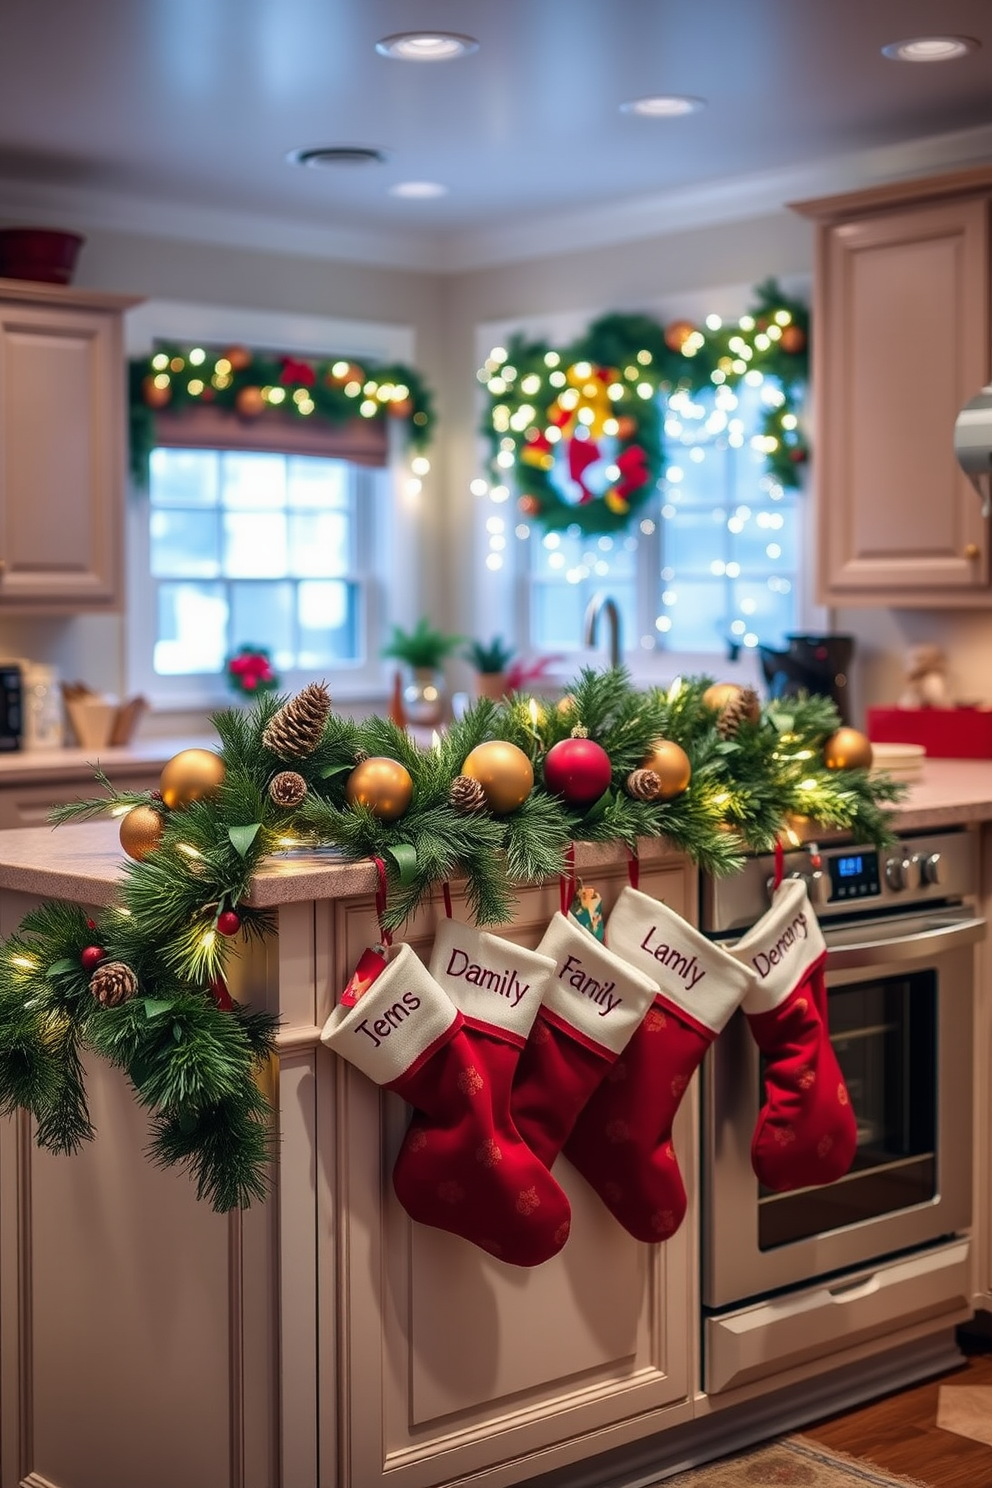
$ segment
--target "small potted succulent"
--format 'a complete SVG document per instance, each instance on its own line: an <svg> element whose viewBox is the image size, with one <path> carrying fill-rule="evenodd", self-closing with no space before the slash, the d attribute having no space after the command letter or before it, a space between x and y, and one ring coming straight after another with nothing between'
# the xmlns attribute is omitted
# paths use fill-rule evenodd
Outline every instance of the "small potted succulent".
<svg viewBox="0 0 992 1488"><path fill-rule="evenodd" d="M441 721L446 710L447 693L442 669L444 661L455 652L462 641L462 637L445 633L437 629L427 617L422 616L410 632L394 625L392 636L382 652L384 657L394 658L403 664L409 674L401 693L406 719L413 724L435 724Z"/></svg>
<svg viewBox="0 0 992 1488"><path fill-rule="evenodd" d="M474 667L477 674L477 692L480 697L498 701L502 698L507 690L506 671L514 655L513 648L506 644L501 637L497 636L487 643L471 641L462 655Z"/></svg>

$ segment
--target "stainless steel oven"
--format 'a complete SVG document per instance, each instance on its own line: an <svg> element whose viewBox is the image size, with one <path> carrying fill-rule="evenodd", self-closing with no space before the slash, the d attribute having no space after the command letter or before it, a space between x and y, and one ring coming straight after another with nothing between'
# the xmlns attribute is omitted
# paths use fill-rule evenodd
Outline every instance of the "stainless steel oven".
<svg viewBox="0 0 992 1488"><path fill-rule="evenodd" d="M877 1294L909 1257L949 1255L947 1274L931 1264L931 1294L946 1285L948 1307L961 1300L966 1253L952 1241L966 1234L971 1220L972 1057L974 950L986 927L974 908L977 889L977 838L965 830L909 835L889 854L853 844L808 848L786 855L784 872L804 876L829 949L826 966L830 1036L848 1086L859 1130L856 1155L850 1173L830 1185L781 1194L762 1189L750 1165L750 1143L763 1099L760 1055L742 1014L734 1017L710 1051L703 1072L702 1303L712 1321L706 1383L710 1391L741 1382L736 1353L719 1363L720 1344L740 1329L720 1330L720 1321L778 1297L786 1314L790 1289L806 1289L798 1310L809 1338L816 1335L815 1296L852 1302L864 1293L878 1313ZM739 876L703 884L703 928L711 937L731 942L754 924L767 907L774 860L754 857ZM765 1340L762 1363L775 1367L775 1348ZM825 1344L837 1319L822 1319Z"/></svg>

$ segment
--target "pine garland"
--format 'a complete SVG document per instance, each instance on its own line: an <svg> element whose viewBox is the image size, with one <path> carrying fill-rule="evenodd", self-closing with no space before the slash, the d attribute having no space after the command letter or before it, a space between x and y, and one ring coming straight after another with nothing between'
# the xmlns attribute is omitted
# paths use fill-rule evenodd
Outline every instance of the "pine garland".
<svg viewBox="0 0 992 1488"><path fill-rule="evenodd" d="M814 696L769 703L755 720L745 708L729 734L702 700L711 677L682 679L667 689L636 690L624 670L582 671L559 704L515 695L499 703L481 699L428 750L386 718L353 720L335 715L314 683L295 699L259 696L250 712L232 708L214 716L225 774L217 794L168 811L154 793L120 793L97 771L101 795L55 809L54 823L113 814L136 804L155 804L164 817L161 841L142 861L127 860L116 901L93 922L76 906L52 902L33 911L0 948L0 1114L30 1111L41 1146L71 1153L92 1136L83 1076L82 1051L95 1050L124 1071L151 1119L153 1160L187 1168L199 1194L219 1210L246 1206L266 1193L273 1119L258 1079L275 1046L276 1020L218 995L239 937L264 938L274 928L270 914L247 903L252 877L263 858L291 847L334 846L348 859L379 858L386 866L387 894L381 928L395 932L442 881L462 879L471 914L481 926L511 919L517 885L562 875L573 841L621 842L634 852L643 838L664 838L712 875L738 870L747 851L769 851L796 815L882 848L894 842L889 809L905 787L864 769L828 770L822 750L840 722L832 701ZM497 817L466 786L462 766L471 750L492 740L515 743L533 762L535 787L517 809ZM598 801L579 809L547 791L540 762L556 742L585 736L603 746L612 764L612 783ZM370 806L348 803L347 782L358 761L380 756L401 763L413 781L410 805L398 819L384 822ZM672 799L646 798L631 790L659 740L674 740L688 755L692 773L688 788ZM104 953L102 983L83 963L83 951L98 945ZM290 773L272 749L273 737L291 743Z"/></svg>

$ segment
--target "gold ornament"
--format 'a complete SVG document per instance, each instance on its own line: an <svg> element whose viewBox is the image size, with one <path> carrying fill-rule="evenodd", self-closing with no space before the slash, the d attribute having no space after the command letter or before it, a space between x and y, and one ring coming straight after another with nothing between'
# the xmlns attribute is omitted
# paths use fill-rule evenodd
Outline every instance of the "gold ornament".
<svg viewBox="0 0 992 1488"><path fill-rule="evenodd" d="M244 418L255 418L261 415L267 405L260 387L249 385L239 390L235 399L235 405L237 413Z"/></svg>
<svg viewBox="0 0 992 1488"><path fill-rule="evenodd" d="M494 814L505 815L517 809L530 794L534 783L533 765L523 750L508 741L495 740L480 744L469 753L462 766L462 774L478 781L485 793L487 803Z"/></svg>
<svg viewBox="0 0 992 1488"><path fill-rule="evenodd" d="M799 354L805 349L807 340L805 332L801 326L791 323L783 328L779 343L783 351L790 354Z"/></svg>
<svg viewBox="0 0 992 1488"><path fill-rule="evenodd" d="M684 750L674 741L661 739L654 742L642 765L643 770L654 772L659 780L659 788L654 799L670 799L683 793L687 788L691 780L692 773L690 760Z"/></svg>
<svg viewBox="0 0 992 1488"><path fill-rule="evenodd" d="M412 399L400 399L398 400L392 400L386 405L387 413L393 417L403 419L407 419L412 416L414 409L414 405Z"/></svg>
<svg viewBox="0 0 992 1488"><path fill-rule="evenodd" d="M125 853L134 860L141 861L159 845L164 829L162 814L151 805L136 805L130 809L121 820L119 831L120 843Z"/></svg>
<svg viewBox="0 0 992 1488"><path fill-rule="evenodd" d="M696 327L690 322L683 320L677 320L666 326L664 332L665 345L672 351L681 352L686 342L696 331Z"/></svg>
<svg viewBox="0 0 992 1488"><path fill-rule="evenodd" d="M224 356L229 363L233 371L243 371L251 364L252 354L248 348L239 345L228 348Z"/></svg>
<svg viewBox="0 0 992 1488"><path fill-rule="evenodd" d="M622 415L617 418L617 437L622 440L631 439L638 433L638 423L636 419L628 415Z"/></svg>
<svg viewBox="0 0 992 1488"><path fill-rule="evenodd" d="M225 779L225 766L221 756L210 750L194 748L181 751L166 763L160 776L160 791L165 805L171 809L178 809L196 801L215 796Z"/></svg>
<svg viewBox="0 0 992 1488"><path fill-rule="evenodd" d="M848 727L842 727L827 739L823 748L823 760L828 769L839 769L870 768L873 760L872 745L866 736L858 730Z"/></svg>
<svg viewBox="0 0 992 1488"><path fill-rule="evenodd" d="M385 822L391 822L401 817L410 805L413 792L413 779L401 763L391 758L373 756L359 763L349 776L345 788L346 799L351 806L360 805L371 810L376 817Z"/></svg>

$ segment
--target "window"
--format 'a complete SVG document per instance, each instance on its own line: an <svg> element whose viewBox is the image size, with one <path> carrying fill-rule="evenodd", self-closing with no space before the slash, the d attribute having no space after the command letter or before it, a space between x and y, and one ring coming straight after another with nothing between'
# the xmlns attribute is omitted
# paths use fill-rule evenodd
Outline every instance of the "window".
<svg viewBox="0 0 992 1488"><path fill-rule="evenodd" d="M591 597L602 592L618 604L624 661L643 682L669 679L679 672L708 670L757 684L760 670L759 645L779 649L789 633L818 627L825 619L809 601L806 582L812 529L807 492L785 487L769 473L762 447L764 416L783 396L775 380L765 376L695 392L675 390L663 405L665 468L657 487L627 530L608 535L584 535L578 526L548 533L518 509L512 480L475 479L478 564L477 631L504 634L525 654L562 655L562 673L584 660L584 620ZM476 328L480 368L493 347L510 345L514 337L567 345L594 317L570 315L525 323L492 323ZM616 445L600 437L600 460L583 469L583 485L595 494L609 486ZM549 475L564 503L583 497L578 486L571 491L567 460L560 457ZM687 301L661 316L700 323L713 306ZM730 320L740 291L731 287L714 295L720 315ZM788 292L803 296L805 287L795 281ZM480 467L486 468L488 454L480 449Z"/></svg>
<svg viewBox="0 0 992 1488"><path fill-rule="evenodd" d="M372 473L341 460L267 452L159 447L152 453L149 490L150 568L157 621L153 665L159 677L220 673L226 655L242 644L266 644L279 673L324 671L361 664L367 647L363 618L368 608L369 556L373 537L368 483Z"/></svg>
<svg viewBox="0 0 992 1488"><path fill-rule="evenodd" d="M596 590L606 590L617 601L626 648L705 654L782 643L787 632L797 629L803 495L780 485L766 473L763 457L750 443L759 426L762 397L776 397L773 385L721 389L705 395L675 394L668 402L665 422L667 466L657 492L632 533L585 538L577 531L536 535L523 524L516 529L526 546L530 594L530 645L540 651L569 650L580 644L585 607Z"/></svg>
<svg viewBox="0 0 992 1488"><path fill-rule="evenodd" d="M337 704L380 698L388 680L378 651L389 622L409 623L418 611L419 500L411 494L409 451L367 420L359 430L325 432L231 419L205 408L188 415L157 415L159 445L152 459L151 490L133 490L128 513L127 688L146 697L160 710L209 711L232 700L221 671L226 654L244 642L268 647L287 692L318 678L327 681ZM272 346L318 358L338 350L360 363L414 362L416 349L410 327L199 304L147 300L125 316L127 354L144 357L162 340L214 346Z"/></svg>

